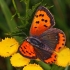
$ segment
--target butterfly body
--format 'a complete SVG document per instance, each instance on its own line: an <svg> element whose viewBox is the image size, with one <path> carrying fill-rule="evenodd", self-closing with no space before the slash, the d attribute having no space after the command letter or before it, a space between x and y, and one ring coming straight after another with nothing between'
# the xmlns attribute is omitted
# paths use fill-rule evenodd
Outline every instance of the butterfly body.
<svg viewBox="0 0 70 70"><path fill-rule="evenodd" d="M38 47L42 45L43 47L44 45L38 38L34 37L30 37L26 40L34 46Z"/></svg>
<svg viewBox="0 0 70 70"><path fill-rule="evenodd" d="M30 30L30 36L26 38L26 40L21 44L19 48L19 52L24 56L31 59L35 59L38 58L46 63L53 63L56 59L57 54L54 52L58 52L61 48L63 48L65 44L65 40L66 40L64 32L62 30L55 28L51 28L54 26L55 22L53 17L49 10L42 6L38 7L38 8L34 17Z"/></svg>

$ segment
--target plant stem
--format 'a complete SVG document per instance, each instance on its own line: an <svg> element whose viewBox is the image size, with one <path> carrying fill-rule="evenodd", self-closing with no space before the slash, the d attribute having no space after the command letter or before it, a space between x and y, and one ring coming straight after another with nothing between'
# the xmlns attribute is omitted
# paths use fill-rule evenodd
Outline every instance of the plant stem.
<svg viewBox="0 0 70 70"><path fill-rule="evenodd" d="M21 19L20 13L19 13L14 0L12 0L13 5L16 11L16 15L17 13L19 20L20 18L21 23L24 24L22 20Z"/></svg>
<svg viewBox="0 0 70 70"><path fill-rule="evenodd" d="M28 14L29 4L30 0L28 0L25 2L26 6L26 18L28 18ZM28 21L26 21L26 26L28 23Z"/></svg>

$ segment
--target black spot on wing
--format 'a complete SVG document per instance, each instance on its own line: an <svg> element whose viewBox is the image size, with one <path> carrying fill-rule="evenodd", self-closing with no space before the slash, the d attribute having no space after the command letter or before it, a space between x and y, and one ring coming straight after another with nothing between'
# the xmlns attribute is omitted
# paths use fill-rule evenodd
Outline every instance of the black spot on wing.
<svg viewBox="0 0 70 70"><path fill-rule="evenodd" d="M31 53L30 53L27 51L25 52L31 55Z"/></svg>
<svg viewBox="0 0 70 70"><path fill-rule="evenodd" d="M47 20L44 21L47 22Z"/></svg>
<svg viewBox="0 0 70 70"><path fill-rule="evenodd" d="M22 47L21 48L22 52L25 53Z"/></svg>
<svg viewBox="0 0 70 70"><path fill-rule="evenodd" d="M37 19L38 16L39 15L35 15Z"/></svg>
<svg viewBox="0 0 70 70"><path fill-rule="evenodd" d="M44 15L45 14L40 14L38 15L43 17Z"/></svg>
<svg viewBox="0 0 70 70"><path fill-rule="evenodd" d="M39 24L39 21L36 21L37 24Z"/></svg>
<svg viewBox="0 0 70 70"><path fill-rule="evenodd" d="M62 40L65 41L65 39Z"/></svg>
<svg viewBox="0 0 70 70"><path fill-rule="evenodd" d="M25 49L26 49L25 45L24 48Z"/></svg>
<svg viewBox="0 0 70 70"><path fill-rule="evenodd" d="M66 37L64 35L61 37Z"/></svg>
<svg viewBox="0 0 70 70"><path fill-rule="evenodd" d="M44 21L45 23L49 20L46 20L42 18L41 21Z"/></svg>
<svg viewBox="0 0 70 70"><path fill-rule="evenodd" d="M42 14L39 14L39 16L42 16Z"/></svg>
<svg viewBox="0 0 70 70"><path fill-rule="evenodd" d="M64 43L61 44L64 45Z"/></svg>
<svg viewBox="0 0 70 70"><path fill-rule="evenodd" d="M55 22L54 18L50 11L46 8L42 6L39 6L37 10L38 12L38 10L43 11L47 12L46 13L50 18L51 27L52 26L54 26ZM44 14L40 15L43 16L44 16Z"/></svg>
<svg viewBox="0 0 70 70"><path fill-rule="evenodd" d="M60 49L61 49L61 47L57 48Z"/></svg>
<svg viewBox="0 0 70 70"><path fill-rule="evenodd" d="M36 27L35 27L33 28L38 28Z"/></svg>
<svg viewBox="0 0 70 70"><path fill-rule="evenodd" d="M45 14L40 15L43 17L44 15Z"/></svg>
<svg viewBox="0 0 70 70"><path fill-rule="evenodd" d="M44 27L47 27L45 24Z"/></svg>
<svg viewBox="0 0 70 70"><path fill-rule="evenodd" d="M44 19L41 19L41 21L44 21Z"/></svg>

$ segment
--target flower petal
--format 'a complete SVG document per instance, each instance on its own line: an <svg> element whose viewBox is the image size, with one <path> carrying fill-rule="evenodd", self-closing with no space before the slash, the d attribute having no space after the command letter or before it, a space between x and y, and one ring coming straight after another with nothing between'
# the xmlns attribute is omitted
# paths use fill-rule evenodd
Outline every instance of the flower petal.
<svg viewBox="0 0 70 70"><path fill-rule="evenodd" d="M4 57L8 57L15 53L16 52L17 52L19 45L19 43L13 38L7 38L3 39L0 43L0 56Z"/></svg>
<svg viewBox="0 0 70 70"><path fill-rule="evenodd" d="M24 57L20 54L18 53L14 53L16 54L12 55L11 59L10 59L12 66L17 67L21 67L25 65L29 64L30 60L30 59Z"/></svg>
<svg viewBox="0 0 70 70"><path fill-rule="evenodd" d="M34 64L33 64L29 64L22 69L24 70L43 70L42 66L41 68L40 65Z"/></svg>
<svg viewBox="0 0 70 70"><path fill-rule="evenodd" d="M66 47L64 48L59 52L57 54L57 59L55 63L59 66L66 67L68 65L70 65L70 49Z"/></svg>

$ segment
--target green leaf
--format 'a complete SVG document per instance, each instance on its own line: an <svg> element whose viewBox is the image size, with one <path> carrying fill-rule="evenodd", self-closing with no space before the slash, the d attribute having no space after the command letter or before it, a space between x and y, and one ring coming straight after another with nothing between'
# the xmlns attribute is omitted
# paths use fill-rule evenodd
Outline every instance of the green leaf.
<svg viewBox="0 0 70 70"><path fill-rule="evenodd" d="M13 31L17 31L16 26L17 28L17 25L15 21L14 20L14 19L11 20L12 15L5 1L4 0L0 0L0 5L3 13L7 22L6 24L8 25L9 31L11 34ZM18 37L14 37L18 40L20 40L22 39ZM6 26L6 28L7 28L7 27Z"/></svg>
<svg viewBox="0 0 70 70"><path fill-rule="evenodd" d="M26 17L28 21L30 18L30 16L31 18L33 14L36 9L39 5L41 5L42 2L40 2L38 3L33 6L32 5L32 9L28 9L27 14L29 16Z"/></svg>
<svg viewBox="0 0 70 70"><path fill-rule="evenodd" d="M15 29L17 26L14 20L11 20L12 15L7 5L4 0L0 0L0 5L6 19L7 23L7 24L11 32L13 32L15 30L16 32L16 29Z"/></svg>

